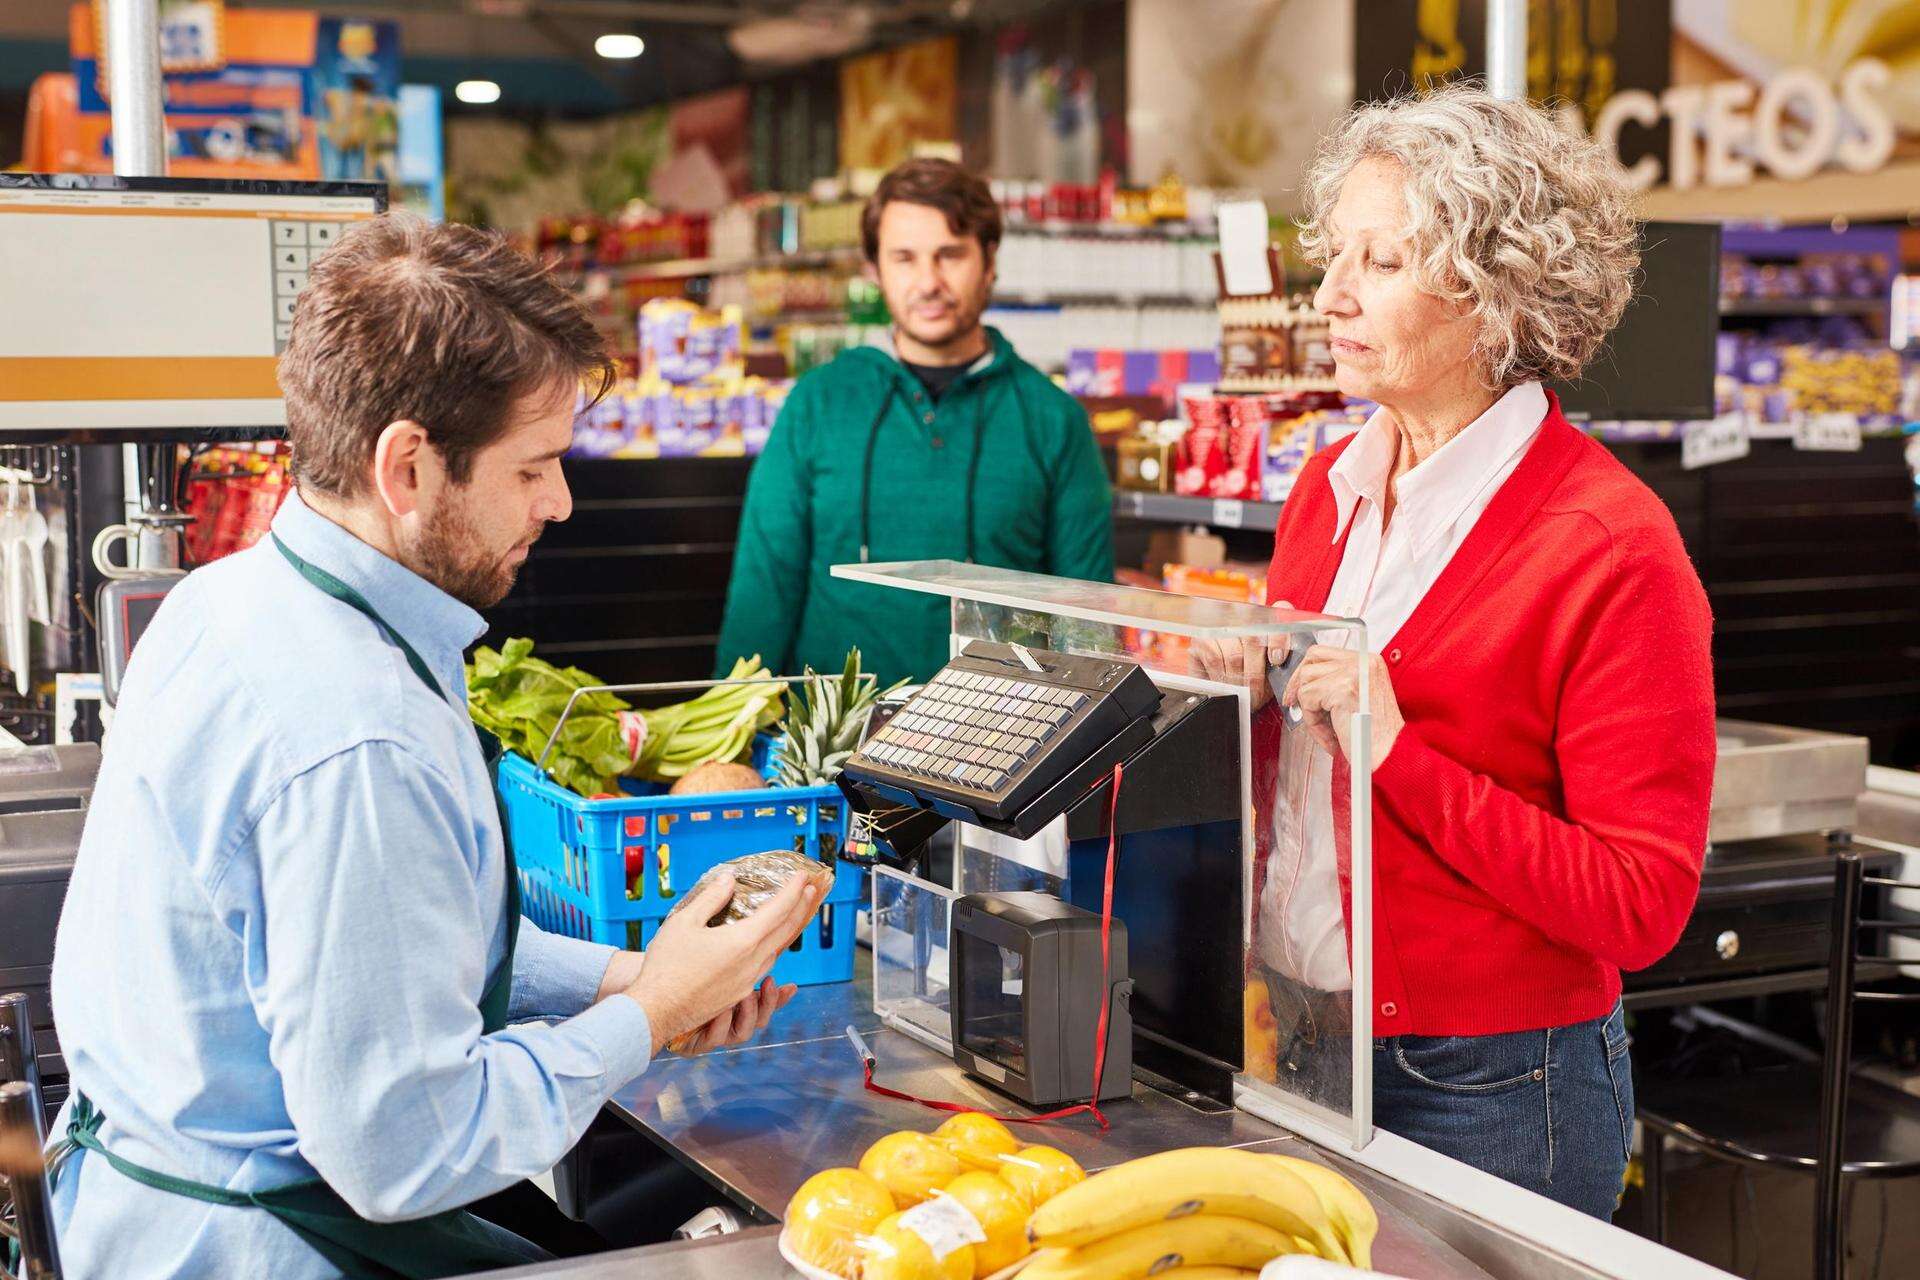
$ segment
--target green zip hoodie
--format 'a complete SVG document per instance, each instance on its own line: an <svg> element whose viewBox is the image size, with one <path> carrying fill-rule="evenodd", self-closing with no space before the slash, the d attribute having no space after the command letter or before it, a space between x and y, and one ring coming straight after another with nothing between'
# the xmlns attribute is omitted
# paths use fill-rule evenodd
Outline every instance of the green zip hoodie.
<svg viewBox="0 0 1920 1280"><path fill-rule="evenodd" d="M901 677L926 680L949 659L949 603L945 598L833 579L829 567L864 559L874 562L945 558L1102 582L1113 580L1112 515L1109 485L1084 410L989 328L990 352L936 401L895 357L874 347L851 350L797 382L750 476L717 656L722 675L737 657L755 654L776 674L838 670L855 645L883 686Z"/></svg>

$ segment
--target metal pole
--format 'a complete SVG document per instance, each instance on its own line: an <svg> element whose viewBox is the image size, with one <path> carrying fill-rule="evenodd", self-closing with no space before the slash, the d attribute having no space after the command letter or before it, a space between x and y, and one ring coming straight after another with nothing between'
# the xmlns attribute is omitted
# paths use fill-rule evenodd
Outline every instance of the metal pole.
<svg viewBox="0 0 1920 1280"><path fill-rule="evenodd" d="M0 1084L0 1174L8 1179L14 1204L15 1227L19 1234L21 1280L60 1280L61 1266L50 1203L49 1189L41 1157L45 1136L41 1104L37 1091L22 1080Z"/></svg>
<svg viewBox="0 0 1920 1280"><path fill-rule="evenodd" d="M114 172L124 176L165 176L167 162L159 42L158 0L107 0L106 49L110 73L109 85Z"/></svg>
<svg viewBox="0 0 1920 1280"><path fill-rule="evenodd" d="M1827 1042L1821 1066L1822 1076L1815 1171L1816 1187L1813 1274L1818 1280L1839 1280L1846 1268L1844 1261L1847 1224L1841 1215L1845 1177L1845 1124L1849 1096L1857 933L1863 887L1864 866L1857 852L1843 851L1835 857L1836 882L1831 915L1827 1031Z"/></svg>
<svg viewBox="0 0 1920 1280"><path fill-rule="evenodd" d="M1524 99L1526 94L1527 28L1527 0L1487 0L1486 57L1488 90L1497 98L1512 100Z"/></svg>
<svg viewBox="0 0 1920 1280"><path fill-rule="evenodd" d="M160 62L158 0L107 0L106 41L114 168L116 175L140 177L165 176L167 169L164 88ZM172 500L175 480L175 449L171 444L140 447L137 470L142 490L142 517L163 517L151 526L142 518L142 546L135 563L149 571L176 569L179 563L177 513Z"/></svg>

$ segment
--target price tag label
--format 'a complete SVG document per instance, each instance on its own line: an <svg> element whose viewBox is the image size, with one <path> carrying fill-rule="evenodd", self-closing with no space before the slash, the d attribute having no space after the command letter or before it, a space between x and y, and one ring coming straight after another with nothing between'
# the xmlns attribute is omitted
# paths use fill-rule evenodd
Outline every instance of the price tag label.
<svg viewBox="0 0 1920 1280"><path fill-rule="evenodd" d="M1751 446L1745 419L1740 415L1727 415L1710 421L1691 424L1686 429L1682 439L1682 464L1684 469L1691 470L1744 457L1750 453Z"/></svg>
<svg viewBox="0 0 1920 1280"><path fill-rule="evenodd" d="M1145 499L1139 492L1126 492L1121 495L1121 508L1124 514L1136 517L1141 516L1145 509Z"/></svg>
<svg viewBox="0 0 1920 1280"><path fill-rule="evenodd" d="M1241 500L1219 499L1213 502L1213 515L1210 523L1216 526L1238 529L1242 527L1244 518L1244 504Z"/></svg>
<svg viewBox="0 0 1920 1280"><path fill-rule="evenodd" d="M1796 449L1811 451L1855 452L1862 448L1862 434L1858 419L1848 414L1812 414L1795 425L1794 444Z"/></svg>

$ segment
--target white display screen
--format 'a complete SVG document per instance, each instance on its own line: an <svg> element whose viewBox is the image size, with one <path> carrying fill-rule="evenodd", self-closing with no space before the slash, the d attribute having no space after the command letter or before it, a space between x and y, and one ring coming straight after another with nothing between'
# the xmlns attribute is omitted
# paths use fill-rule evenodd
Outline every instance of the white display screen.
<svg viewBox="0 0 1920 1280"><path fill-rule="evenodd" d="M276 378L277 358L289 335L294 306L313 260L355 223L377 216L383 203L374 187L341 195L342 185L127 179L125 188L0 184L0 430L7 433L154 432L284 427L285 413ZM44 178L41 183L70 183L86 179Z"/></svg>

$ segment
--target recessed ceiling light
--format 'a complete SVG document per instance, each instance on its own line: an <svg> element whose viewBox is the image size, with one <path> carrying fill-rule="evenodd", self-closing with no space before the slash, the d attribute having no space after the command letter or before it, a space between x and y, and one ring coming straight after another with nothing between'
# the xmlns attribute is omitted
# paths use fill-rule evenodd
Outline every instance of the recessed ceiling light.
<svg viewBox="0 0 1920 1280"><path fill-rule="evenodd" d="M475 105L485 105L497 102L501 96L501 89L497 82L489 80L467 80L458 83L455 88L455 96L460 102Z"/></svg>
<svg viewBox="0 0 1920 1280"><path fill-rule="evenodd" d="M598 37L595 43L595 51L599 56L609 59L625 60L641 57L646 45L640 36L629 34L607 34Z"/></svg>

